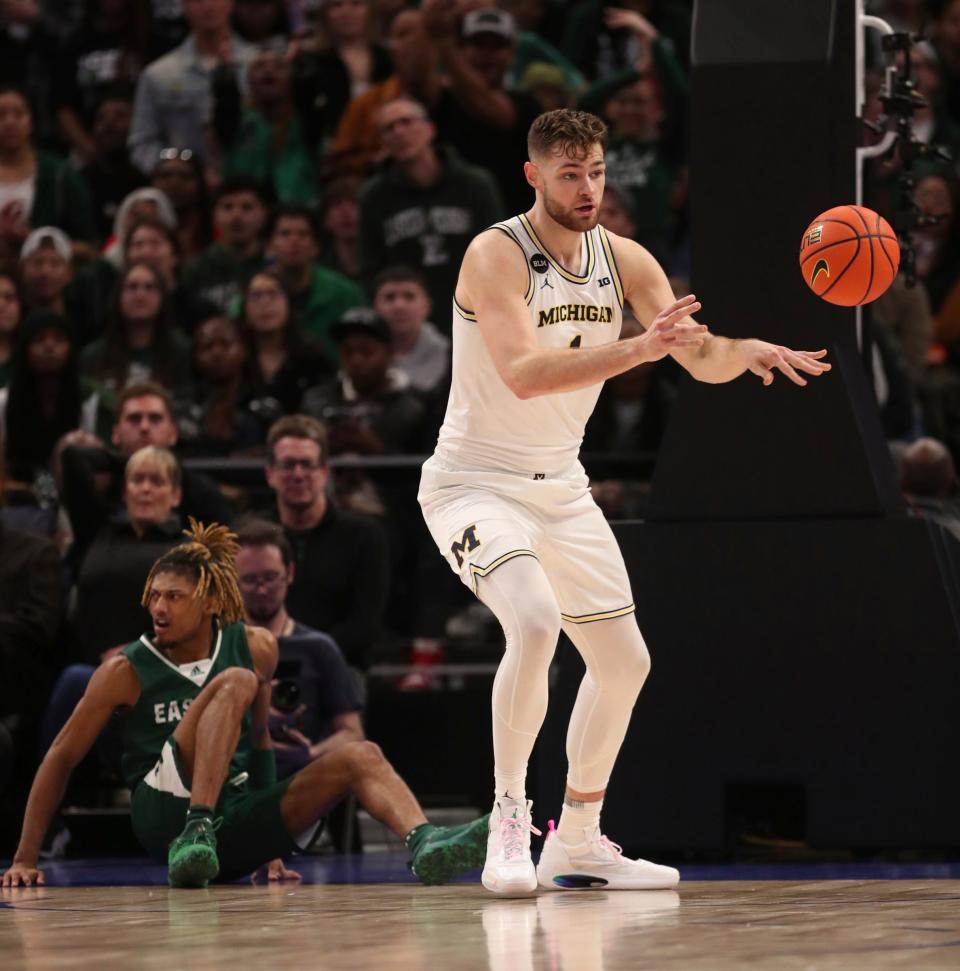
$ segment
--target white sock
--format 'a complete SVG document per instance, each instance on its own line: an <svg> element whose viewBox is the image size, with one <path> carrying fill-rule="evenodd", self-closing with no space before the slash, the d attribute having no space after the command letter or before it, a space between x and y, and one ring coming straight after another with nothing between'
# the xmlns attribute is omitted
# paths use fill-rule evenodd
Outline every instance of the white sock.
<svg viewBox="0 0 960 971"><path fill-rule="evenodd" d="M566 846L570 847L585 844L588 838L595 833L599 836L599 822L603 800L588 802L570 799L565 796L559 823L556 832L557 836Z"/></svg>

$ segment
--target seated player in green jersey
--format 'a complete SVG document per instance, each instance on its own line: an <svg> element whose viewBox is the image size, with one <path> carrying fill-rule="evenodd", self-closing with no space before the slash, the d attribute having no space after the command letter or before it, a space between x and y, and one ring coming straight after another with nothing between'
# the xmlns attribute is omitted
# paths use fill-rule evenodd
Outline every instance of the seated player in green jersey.
<svg viewBox="0 0 960 971"><path fill-rule="evenodd" d="M214 878L236 879L307 844L327 811L350 792L363 807L407 842L415 875L425 884L441 883L484 862L488 817L456 828L430 826L415 798L376 745L368 741L348 742L278 783L268 727L270 687L278 656L276 637L262 628L244 626L235 565L237 537L221 525L203 526L192 520L187 540L156 560L142 595L153 621L153 639L145 635L98 668L78 705L40 764L30 793L18 849L2 880L3 887L44 883L37 862L42 840L75 765L83 758L115 712L124 718L123 770L132 791L131 819L137 837L151 856L167 860L172 887L201 887Z"/></svg>

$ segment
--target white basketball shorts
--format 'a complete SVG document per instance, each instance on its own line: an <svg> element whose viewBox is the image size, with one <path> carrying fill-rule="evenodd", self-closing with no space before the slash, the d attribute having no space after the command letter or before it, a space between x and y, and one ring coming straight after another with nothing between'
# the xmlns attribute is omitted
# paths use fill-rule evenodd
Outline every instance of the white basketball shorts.
<svg viewBox="0 0 960 971"><path fill-rule="evenodd" d="M620 550L608 523L591 496L587 477L579 463L562 476L538 478L522 473L450 470L435 455L424 464L418 497L430 533L454 572L477 594L477 581L514 557L530 555L539 561L552 587L565 622L584 623L622 616L634 610L629 579Z"/></svg>

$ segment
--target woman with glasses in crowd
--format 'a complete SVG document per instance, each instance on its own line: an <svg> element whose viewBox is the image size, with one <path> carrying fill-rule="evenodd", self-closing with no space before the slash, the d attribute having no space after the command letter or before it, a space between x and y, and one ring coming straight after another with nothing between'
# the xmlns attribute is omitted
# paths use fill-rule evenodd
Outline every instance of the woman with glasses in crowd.
<svg viewBox="0 0 960 971"><path fill-rule="evenodd" d="M105 405L110 409L118 392L129 383L150 380L158 381L176 395L183 395L190 371L190 343L175 327L168 288L159 270L146 263L138 262L129 264L120 275L107 317L104 336L85 347L81 360L83 372L103 394Z"/></svg>

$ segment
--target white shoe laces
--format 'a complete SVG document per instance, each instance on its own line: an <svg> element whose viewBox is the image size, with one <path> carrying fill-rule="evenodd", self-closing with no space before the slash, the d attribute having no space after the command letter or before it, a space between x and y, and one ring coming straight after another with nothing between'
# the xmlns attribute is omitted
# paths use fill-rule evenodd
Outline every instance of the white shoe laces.
<svg viewBox="0 0 960 971"><path fill-rule="evenodd" d="M608 839L604 834L590 841L592 845L596 845L616 862L622 862L622 847Z"/></svg>
<svg viewBox="0 0 960 971"><path fill-rule="evenodd" d="M527 848L530 832L539 835L543 835L532 823L529 816L525 814L515 818L511 816L502 817L500 823L500 837L503 855L505 860L521 857Z"/></svg>

